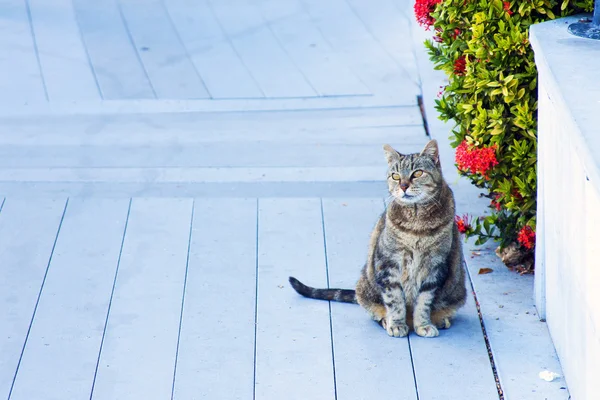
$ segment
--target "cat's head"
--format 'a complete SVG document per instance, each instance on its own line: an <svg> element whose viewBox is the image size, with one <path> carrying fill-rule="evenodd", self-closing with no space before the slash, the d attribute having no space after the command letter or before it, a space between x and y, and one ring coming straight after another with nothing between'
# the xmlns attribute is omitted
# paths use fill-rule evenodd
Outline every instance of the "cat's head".
<svg viewBox="0 0 600 400"><path fill-rule="evenodd" d="M388 165L388 170L387 179L389 190L395 201L401 204L411 204L426 203L436 198L443 185L443 179L439 157L439 152L437 141L431 139L420 153L408 154L401 154L387 144L383 146Z"/></svg>

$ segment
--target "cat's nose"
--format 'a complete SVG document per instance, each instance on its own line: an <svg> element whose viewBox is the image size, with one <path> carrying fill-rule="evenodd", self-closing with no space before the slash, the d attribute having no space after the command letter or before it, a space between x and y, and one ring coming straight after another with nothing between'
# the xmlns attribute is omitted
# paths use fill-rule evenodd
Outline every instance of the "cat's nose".
<svg viewBox="0 0 600 400"><path fill-rule="evenodd" d="M402 191L406 192L406 190L407 190L409 186L408 183L400 183L400 187L402 190Z"/></svg>

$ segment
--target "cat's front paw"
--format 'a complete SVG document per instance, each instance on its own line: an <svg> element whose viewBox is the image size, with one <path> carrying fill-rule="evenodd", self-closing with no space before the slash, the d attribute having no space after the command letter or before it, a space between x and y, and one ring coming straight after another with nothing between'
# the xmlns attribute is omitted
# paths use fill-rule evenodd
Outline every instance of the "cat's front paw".
<svg viewBox="0 0 600 400"><path fill-rule="evenodd" d="M419 326L415 328L415 333L418 335L422 337L436 337L440 334L438 330L434 325L429 324L425 325Z"/></svg>
<svg viewBox="0 0 600 400"><path fill-rule="evenodd" d="M389 320L385 318L381 321L383 327L387 332L389 336L394 337L403 337L407 336L409 332L409 328L407 324L403 322L396 320Z"/></svg>

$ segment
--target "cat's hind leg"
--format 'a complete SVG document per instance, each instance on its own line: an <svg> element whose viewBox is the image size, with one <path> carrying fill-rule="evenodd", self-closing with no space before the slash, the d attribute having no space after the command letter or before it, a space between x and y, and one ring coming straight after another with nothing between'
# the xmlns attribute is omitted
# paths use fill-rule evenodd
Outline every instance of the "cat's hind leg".
<svg viewBox="0 0 600 400"><path fill-rule="evenodd" d="M386 317L387 312L382 302L381 296L369 282L366 276L363 275L359 280L356 287L356 296L358 304L368 312L372 319L380 324Z"/></svg>
<svg viewBox="0 0 600 400"><path fill-rule="evenodd" d="M449 329L451 326L451 320L453 316L457 313L455 308L447 308L445 309L437 310L433 310L431 314L431 319L432 323L440 329Z"/></svg>

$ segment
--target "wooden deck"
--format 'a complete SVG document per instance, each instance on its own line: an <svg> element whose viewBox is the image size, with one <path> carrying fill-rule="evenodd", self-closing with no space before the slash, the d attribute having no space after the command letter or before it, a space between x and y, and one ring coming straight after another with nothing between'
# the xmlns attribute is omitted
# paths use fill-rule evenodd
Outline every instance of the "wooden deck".
<svg viewBox="0 0 600 400"><path fill-rule="evenodd" d="M390 337L357 306L307 300L297 295L286 282L291 274L311 285L353 287L365 258L369 233L383 208L385 196L383 142L407 152L418 151L427 141L417 100L420 90L409 21L411 2L401 0L3 0L0 7L0 398L9 400L326 399L349 400L395 399L420 400L447 399L484 400L499 398L473 297L460 312L452 328L434 339Z"/></svg>
<svg viewBox="0 0 600 400"><path fill-rule="evenodd" d="M7 199L3 202L0 217L0 287L6 307L0 312L2 360L0 372L0 394L11 399L171 399L282 399L369 399L381 396L405 399L443 398L494 399L497 394L477 314L471 297L451 328L436 339L424 339L411 335L409 339L392 339L357 306L307 300L295 294L286 282L291 273L315 285L352 287L365 254L369 231L384 205L381 198L276 199L218 198L131 198Z"/></svg>

